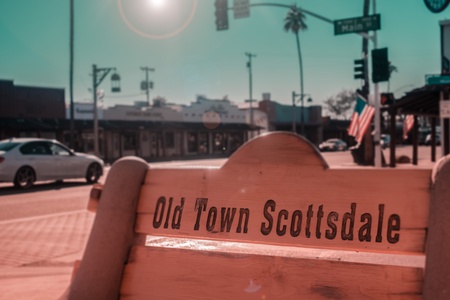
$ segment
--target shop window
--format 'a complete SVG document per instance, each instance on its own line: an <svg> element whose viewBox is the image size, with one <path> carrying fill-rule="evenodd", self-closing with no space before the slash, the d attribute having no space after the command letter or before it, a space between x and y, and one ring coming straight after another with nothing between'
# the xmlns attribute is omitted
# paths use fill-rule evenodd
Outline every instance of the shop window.
<svg viewBox="0 0 450 300"><path fill-rule="evenodd" d="M227 134L225 133L215 133L214 136L214 152L226 152L227 150Z"/></svg>
<svg viewBox="0 0 450 300"><path fill-rule="evenodd" d="M243 143L243 138L242 133L238 132L232 132L234 133L229 133L229 141L230 149L229 149L231 153L237 150Z"/></svg>
<svg viewBox="0 0 450 300"><path fill-rule="evenodd" d="M133 133L127 133L123 134L123 146L124 150L132 150L136 149L136 135Z"/></svg>
<svg viewBox="0 0 450 300"><path fill-rule="evenodd" d="M175 136L174 132L166 132L165 135L165 147L168 148L175 148Z"/></svg>
<svg viewBox="0 0 450 300"><path fill-rule="evenodd" d="M196 153L197 151L197 142L198 142L197 138L197 134L194 132L188 132L187 135L187 149L189 153Z"/></svg>
<svg viewBox="0 0 450 300"><path fill-rule="evenodd" d="M199 146L198 150L199 154L207 154L209 151L209 142L208 133L204 132L200 132L198 137L199 141Z"/></svg>

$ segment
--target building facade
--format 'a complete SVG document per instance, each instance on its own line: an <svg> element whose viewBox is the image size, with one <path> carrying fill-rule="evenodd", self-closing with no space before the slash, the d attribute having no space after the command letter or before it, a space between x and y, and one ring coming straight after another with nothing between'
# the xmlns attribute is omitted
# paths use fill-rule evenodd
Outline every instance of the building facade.
<svg viewBox="0 0 450 300"><path fill-rule="evenodd" d="M237 105L227 99L209 99L204 96L197 96L196 100L188 105L169 104L162 98L155 98L151 107L145 102L137 102L132 105L118 105L111 107L97 106L99 150L98 155L108 162L112 162L121 157L132 155L140 157L148 161L184 158L227 157L248 140L267 131L279 130L293 131L293 106L279 104L265 95L265 99L250 107L248 103ZM14 85L13 81L0 80L0 139L15 137L40 137L57 139L77 151L89 153L94 153L94 108L92 103L74 103L74 120L70 119L69 107L64 102L64 89L27 87ZM295 107L295 118L297 133L304 129L304 135L313 143L317 145L323 140L323 125L320 106Z"/></svg>

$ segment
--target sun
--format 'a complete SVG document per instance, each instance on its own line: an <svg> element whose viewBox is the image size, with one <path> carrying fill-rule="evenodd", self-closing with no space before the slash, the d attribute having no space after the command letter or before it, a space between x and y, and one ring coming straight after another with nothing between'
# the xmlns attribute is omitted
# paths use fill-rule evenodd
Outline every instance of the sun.
<svg viewBox="0 0 450 300"><path fill-rule="evenodd" d="M166 1L164 0L147 0L147 2L150 6L155 8L159 8L163 7L166 3Z"/></svg>
<svg viewBox="0 0 450 300"><path fill-rule="evenodd" d="M117 0L119 12L122 19L128 28L137 34L143 37L153 39L165 39L173 37L177 35L187 28L194 16L196 11L198 0Z"/></svg>

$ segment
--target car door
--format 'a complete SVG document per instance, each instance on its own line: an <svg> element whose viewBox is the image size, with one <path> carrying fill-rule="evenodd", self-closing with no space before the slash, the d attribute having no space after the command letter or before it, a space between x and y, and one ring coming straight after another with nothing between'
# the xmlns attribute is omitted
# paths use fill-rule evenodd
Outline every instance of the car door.
<svg viewBox="0 0 450 300"><path fill-rule="evenodd" d="M80 162L74 154L68 149L56 143L49 142L49 146L51 150L53 158L55 162L55 170L57 175L59 179L70 178L75 178L80 177L83 173L82 169L85 169L81 166Z"/></svg>
<svg viewBox="0 0 450 300"><path fill-rule="evenodd" d="M30 166L34 169L36 176L36 180L47 180L54 179L56 175L55 164L52 157L51 151L47 143L42 141L36 141L27 143L20 147L20 151L22 155L21 159L22 161L20 165L23 166Z"/></svg>

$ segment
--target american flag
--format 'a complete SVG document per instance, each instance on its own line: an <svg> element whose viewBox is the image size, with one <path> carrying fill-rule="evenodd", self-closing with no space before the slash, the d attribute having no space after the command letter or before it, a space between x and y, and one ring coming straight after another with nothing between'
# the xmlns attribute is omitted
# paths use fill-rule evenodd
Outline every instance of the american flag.
<svg viewBox="0 0 450 300"><path fill-rule="evenodd" d="M357 143L361 143L362 140L368 128L375 113L375 109L371 106L368 105L366 99L359 95L357 95L355 109L352 116L350 125L348 129L348 134L354 137Z"/></svg>
<svg viewBox="0 0 450 300"><path fill-rule="evenodd" d="M412 128L414 124L414 115L407 115L403 123L403 139L407 139L408 138L408 134L409 132Z"/></svg>

